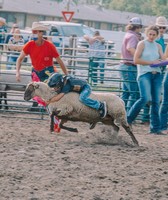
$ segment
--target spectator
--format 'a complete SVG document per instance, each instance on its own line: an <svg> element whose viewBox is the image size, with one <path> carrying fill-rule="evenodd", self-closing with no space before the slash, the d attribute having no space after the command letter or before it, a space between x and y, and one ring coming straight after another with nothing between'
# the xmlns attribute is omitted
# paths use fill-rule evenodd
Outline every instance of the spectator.
<svg viewBox="0 0 168 200"><path fill-rule="evenodd" d="M166 45L165 44L164 35L166 31L167 25L168 27L167 20L165 17L161 16L157 18L156 21L156 26L160 27L159 28L159 34L156 40L156 42L160 44L162 48L163 52L165 52Z"/></svg>
<svg viewBox="0 0 168 200"><path fill-rule="evenodd" d="M159 34L159 30L157 26L149 26L146 30L146 34L147 38L144 40L140 41L135 52L134 59L135 64L138 64L138 74L137 79L139 87L140 94L140 98L136 101L129 111L127 119L129 124L133 124L132 123L138 115L140 111L147 102L151 102L150 119L150 133L159 135L163 134L160 129L159 114L160 99L161 89L162 78L161 71L160 67L157 67L153 68L149 66L152 64L156 64L160 62L160 59L165 60L165 57L163 53L161 45L155 42L155 40Z"/></svg>
<svg viewBox="0 0 168 200"><path fill-rule="evenodd" d="M167 19L165 17L161 16L159 17L157 17L155 25L159 27L159 34L156 40L155 41L161 45L163 52L164 54L165 50L165 46L166 48L165 42L164 35L166 31L166 27L168 26L167 23ZM145 105L145 108L143 118L143 122L146 123L148 121L149 117L149 107L148 103L146 107ZM162 66L161 69L162 73L164 74L166 66Z"/></svg>
<svg viewBox="0 0 168 200"><path fill-rule="evenodd" d="M38 22L33 22L32 26L33 40L31 40L24 45L23 49L20 54L20 55L17 60L16 65L16 80L19 81L21 80L20 73L21 63L22 63L25 57L25 56L30 55L31 61L33 66L32 67L32 79L35 80L43 81L47 80L50 75L56 70L53 69L55 69L53 65L53 58L55 58L65 75L69 74L68 73L67 69L64 64L56 48L51 42L46 40L43 38L43 34L48 28L42 24ZM33 106L34 107L38 105L35 101L34 101Z"/></svg>
<svg viewBox="0 0 168 200"><path fill-rule="evenodd" d="M163 81L163 95L161 104L159 113L160 117L160 124L162 132L168 134L167 127L168 110L168 66L166 72L167 73L165 73ZM167 59L168 57L168 44L165 51L165 55Z"/></svg>
<svg viewBox="0 0 168 200"><path fill-rule="evenodd" d="M4 42L5 38L5 34L7 33L6 24L6 19L5 19L1 17L0 18L0 48L3 49Z"/></svg>
<svg viewBox="0 0 168 200"><path fill-rule="evenodd" d="M93 58L93 62L91 62L91 66L93 79L93 83L96 84L97 84L98 80L97 75L98 77L97 73L98 69L96 68L100 67L100 83L103 83L104 81L104 67L105 47L105 41L103 37L101 36L99 31L95 31L93 37L89 37L88 35L84 35L85 40L89 43L89 58Z"/></svg>
<svg viewBox="0 0 168 200"><path fill-rule="evenodd" d="M13 25L10 31L6 36L5 39L5 43L8 44L10 38L12 37L15 30L16 29L18 29L19 28L17 24L13 24Z"/></svg>
<svg viewBox="0 0 168 200"><path fill-rule="evenodd" d="M140 39L140 34L139 34L142 28L142 22L140 18L136 17L135 17L131 19L129 23L126 27L126 33L123 40L121 52L121 57L122 59L120 67L120 74L122 81L123 79L122 88L122 92L123 90L121 97L125 103L126 108L127 112L128 112L131 107L138 98L139 96L138 90L138 86L136 81L137 75L137 67L133 61L133 57L138 43Z"/></svg>
<svg viewBox="0 0 168 200"><path fill-rule="evenodd" d="M12 62L16 62L17 59L19 55L19 51L20 53L24 44L24 40L22 36L20 34L20 29L16 29L15 27L13 34L13 36L9 39L8 46L8 50L12 52L8 55L8 59L9 65L8 63L7 68L9 71L12 67L12 63L11 65Z"/></svg>

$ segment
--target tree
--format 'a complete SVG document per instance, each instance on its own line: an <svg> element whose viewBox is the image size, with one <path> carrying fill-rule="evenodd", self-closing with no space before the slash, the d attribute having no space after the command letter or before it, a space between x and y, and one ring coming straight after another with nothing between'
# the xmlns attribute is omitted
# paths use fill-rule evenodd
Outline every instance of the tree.
<svg viewBox="0 0 168 200"><path fill-rule="evenodd" d="M154 15L158 16L162 15L166 17L168 17L168 4L167 0L132 0L111 0L108 7L110 9L125 11L141 14L150 15Z"/></svg>
<svg viewBox="0 0 168 200"><path fill-rule="evenodd" d="M67 5L66 8L67 6L67 11L71 10L70 9L70 5L71 3L75 3L77 5L78 4L78 0L68 0L66 1ZM50 1L55 1L59 3L63 2L65 0L52 0Z"/></svg>
<svg viewBox="0 0 168 200"><path fill-rule="evenodd" d="M79 4L80 2L84 2L87 4L91 4L100 5L108 9L124 11L130 12L147 15L164 16L168 18L168 1L166 0L84 0L51 0L59 3L64 1L67 2L67 10L70 9L70 4L72 3Z"/></svg>

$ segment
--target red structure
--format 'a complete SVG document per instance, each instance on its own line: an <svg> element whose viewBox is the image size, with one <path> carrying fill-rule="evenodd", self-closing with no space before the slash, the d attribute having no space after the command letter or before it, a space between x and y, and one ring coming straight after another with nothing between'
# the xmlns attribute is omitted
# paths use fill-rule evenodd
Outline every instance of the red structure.
<svg viewBox="0 0 168 200"><path fill-rule="evenodd" d="M70 22L74 14L74 12L72 11L62 11L62 14L66 22Z"/></svg>

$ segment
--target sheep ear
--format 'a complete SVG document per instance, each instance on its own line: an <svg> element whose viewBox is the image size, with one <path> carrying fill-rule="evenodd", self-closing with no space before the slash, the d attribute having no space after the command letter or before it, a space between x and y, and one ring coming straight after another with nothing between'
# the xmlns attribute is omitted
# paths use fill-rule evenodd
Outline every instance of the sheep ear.
<svg viewBox="0 0 168 200"><path fill-rule="evenodd" d="M35 89L38 89L39 88L39 84L36 82L34 82L33 85Z"/></svg>

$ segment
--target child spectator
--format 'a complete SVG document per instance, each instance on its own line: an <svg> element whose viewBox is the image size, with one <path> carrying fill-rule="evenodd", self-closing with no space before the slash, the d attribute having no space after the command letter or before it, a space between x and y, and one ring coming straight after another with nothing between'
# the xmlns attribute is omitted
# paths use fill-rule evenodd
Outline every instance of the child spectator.
<svg viewBox="0 0 168 200"><path fill-rule="evenodd" d="M22 36L20 34L20 29L15 29L13 35L14 36L10 38L8 44L8 50L12 52L8 55L8 60L9 64L7 64L7 68L9 71L12 67L12 63L13 61L14 65L16 65L15 63L21 51L24 44L24 40Z"/></svg>

